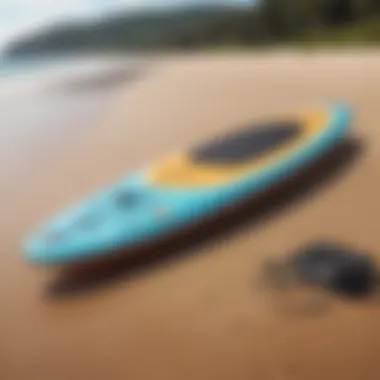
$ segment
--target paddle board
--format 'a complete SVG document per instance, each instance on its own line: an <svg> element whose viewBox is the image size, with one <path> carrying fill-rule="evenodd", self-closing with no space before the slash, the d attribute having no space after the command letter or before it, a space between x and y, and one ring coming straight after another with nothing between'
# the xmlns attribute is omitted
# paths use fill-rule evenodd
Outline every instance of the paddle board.
<svg viewBox="0 0 380 380"><path fill-rule="evenodd" d="M283 118L248 126L186 151L169 155L145 168L127 176L94 195L86 198L46 223L27 239L24 248L26 258L31 262L45 264L62 264L107 256L117 248L134 246L170 234L218 211L245 197L261 193L320 157L336 144L348 131L352 117L350 109L341 103L300 112Z"/></svg>

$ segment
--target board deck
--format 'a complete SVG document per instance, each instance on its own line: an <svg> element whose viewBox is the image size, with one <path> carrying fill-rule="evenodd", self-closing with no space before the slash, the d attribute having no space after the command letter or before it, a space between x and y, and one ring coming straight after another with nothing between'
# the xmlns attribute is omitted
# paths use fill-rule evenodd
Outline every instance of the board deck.
<svg viewBox="0 0 380 380"><path fill-rule="evenodd" d="M247 195L253 195L263 191L317 159L335 145L348 131L352 118L351 110L345 105L335 104L328 107L297 113L279 120L248 126L184 152L167 156L145 169L129 175L96 194L85 199L46 223L29 237L24 246L25 256L32 262L48 264L70 263L79 260L103 257L116 248L131 246L154 239L182 228L225 207Z"/></svg>

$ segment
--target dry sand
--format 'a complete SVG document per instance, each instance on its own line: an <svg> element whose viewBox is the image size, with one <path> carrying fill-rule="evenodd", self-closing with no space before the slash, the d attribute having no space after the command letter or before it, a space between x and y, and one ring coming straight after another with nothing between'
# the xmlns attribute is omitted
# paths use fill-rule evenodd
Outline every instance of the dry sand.
<svg viewBox="0 0 380 380"><path fill-rule="evenodd" d="M127 86L111 112L80 133L80 128L67 128L68 137L59 144L44 140L44 124L23 132L25 137L12 145L12 155L3 154L0 165L1 185L0 349L0 380L45 380L122 379L134 380L239 379L308 380L324 378L333 379L377 379L380 372L380 306L370 303L336 301L323 313L311 316L289 314L274 309L267 294L257 290L256 276L264 258L283 255L304 243L321 237L346 242L380 255L380 202L380 51L324 52L326 53L286 52L255 54L173 57L161 57L138 81ZM163 265L126 266L116 273L92 273L91 280L59 292L50 291L59 274L54 271L31 267L20 257L19 242L28 230L69 202L172 149L193 144L220 131L301 105L335 99L346 101L354 108L356 115L352 142L344 146L322 167L310 173L277 201L273 199L242 223L223 229L199 245L184 244L171 256L178 256L177 260L165 260ZM3 153L9 142L5 133L1 142ZM28 147L28 139L40 141Z"/></svg>

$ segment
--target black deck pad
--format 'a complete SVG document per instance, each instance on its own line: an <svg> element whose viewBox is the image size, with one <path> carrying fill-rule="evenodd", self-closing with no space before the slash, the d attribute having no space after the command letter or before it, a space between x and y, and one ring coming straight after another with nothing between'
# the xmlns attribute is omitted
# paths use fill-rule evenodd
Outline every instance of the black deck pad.
<svg viewBox="0 0 380 380"><path fill-rule="evenodd" d="M235 164L264 155L297 138L303 130L297 121L285 121L281 122L264 124L259 126L255 125L235 133L230 134L207 144L200 146L189 153L194 162L202 163L221 164Z"/></svg>

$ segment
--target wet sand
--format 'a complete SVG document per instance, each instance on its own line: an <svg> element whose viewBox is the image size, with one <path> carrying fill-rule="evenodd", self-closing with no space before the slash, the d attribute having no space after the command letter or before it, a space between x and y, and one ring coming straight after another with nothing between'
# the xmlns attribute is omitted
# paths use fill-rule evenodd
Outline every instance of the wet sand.
<svg viewBox="0 0 380 380"><path fill-rule="evenodd" d="M50 125L36 125L22 131L22 138L14 140L5 132L2 137L1 187L0 322L0 378L5 380L86 379L261 379L377 379L380 370L377 354L380 349L380 303L333 301L328 309L316 315L289 314L273 309L268 292L259 291L257 280L260 264L267 258L282 256L303 244L320 238L337 240L380 255L380 203L376 200L380 190L380 132L379 123L380 75L380 51L364 50L326 53L286 52L256 54L161 57L139 81L128 85L112 107L93 123L92 128L68 125L57 142L44 136ZM63 206L129 171L171 150L195 144L207 137L258 119L303 105L336 99L349 102L357 114L351 138L323 162L310 169L281 192L231 216L205 234L157 249L161 259L148 259L143 263L123 263L115 270L94 268L79 281L67 276L60 291L53 291L61 274L51 270L31 267L20 256L19 242L30 229Z"/></svg>

